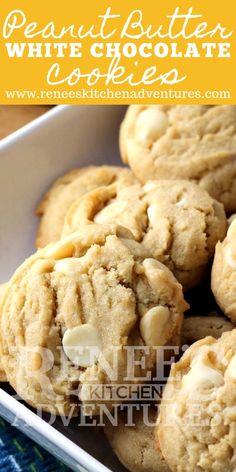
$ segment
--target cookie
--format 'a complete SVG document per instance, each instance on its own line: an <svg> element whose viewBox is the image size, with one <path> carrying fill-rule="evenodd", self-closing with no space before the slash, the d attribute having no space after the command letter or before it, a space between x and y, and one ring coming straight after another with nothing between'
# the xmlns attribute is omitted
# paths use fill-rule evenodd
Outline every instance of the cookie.
<svg viewBox="0 0 236 472"><path fill-rule="evenodd" d="M0 361L0 382L7 382L7 378L4 370L2 365L1 358Z"/></svg>
<svg viewBox="0 0 236 472"><path fill-rule="evenodd" d="M152 257L166 264L186 290L196 286L204 277L208 263L214 253L215 244L226 236L227 222L223 205L210 197L208 193L192 182L181 180L164 180L162 181L151 181L143 186L139 184L119 189L116 184L100 188L88 193L75 201L68 211L65 220L63 235L69 234L83 225L94 223L100 224L107 223L118 223L132 231L136 240L142 243Z"/></svg>
<svg viewBox="0 0 236 472"><path fill-rule="evenodd" d="M236 217L236 214L235 213L231 215L228 219L228 224L230 225Z"/></svg>
<svg viewBox="0 0 236 472"><path fill-rule="evenodd" d="M211 277L211 284L213 293L217 302L224 314L230 318L234 322L236 322L236 221L235 218L229 227L226 237L222 243L219 242L216 247Z"/></svg>
<svg viewBox="0 0 236 472"><path fill-rule="evenodd" d="M1 359L0 360L0 382L7 382L7 378L2 364Z"/></svg>
<svg viewBox="0 0 236 472"><path fill-rule="evenodd" d="M132 234L124 228L113 225L90 225L55 244L51 244L40 250L21 265L8 284L2 305L0 354L9 382L20 396L28 403L43 410L61 414L77 414L78 394L86 414L98 414L101 402L111 408L110 394L117 384L124 383L127 376L130 383L136 383L136 378L155 367L157 353L152 346L162 346L169 343L181 330L183 311L189 307L183 297L182 288L173 275L165 266L155 260L146 257L143 248L133 238ZM133 352L134 359L127 364L127 346L136 346L140 348ZM144 356L145 365L133 364ZM144 347L148 347L144 353Z"/></svg>
<svg viewBox="0 0 236 472"><path fill-rule="evenodd" d="M185 353L179 362L172 365L170 376L163 394L159 412L157 437L164 457L171 470L175 472L194 472L198 471L211 472L220 472L224 471L235 472L236 468L236 345L236 329L223 334L219 340L208 337L193 344Z"/></svg>
<svg viewBox="0 0 236 472"><path fill-rule="evenodd" d="M124 412L120 412L118 419L118 423L116 426L112 425L107 419L104 429L107 438L113 450L123 465L131 472L169 472L169 468L163 458L160 452L155 447L155 424L157 416L157 411L153 408L149 408L148 413L148 424L145 424L144 411L142 410L134 410L133 419L134 426L127 425L127 414Z"/></svg>
<svg viewBox="0 0 236 472"><path fill-rule="evenodd" d="M189 179L196 182L214 198L223 203L227 212L232 212L236 210L236 106L222 105L215 106L207 105L180 105L170 106L160 105L148 106L137 105L129 107L120 130L120 148L123 161L129 164L132 170L139 180L143 183L151 179Z"/></svg>
<svg viewBox="0 0 236 472"><path fill-rule="evenodd" d="M80 196L87 192L100 186L105 186L117 181L121 185L127 185L134 184L136 180L131 171L125 168L112 166L90 166L73 170L57 180L46 194L37 209L36 213L41 219L38 229L36 241L36 247L41 248L52 242L55 242L60 239L65 215L71 204Z"/></svg>
<svg viewBox="0 0 236 472"><path fill-rule="evenodd" d="M207 336L211 336L217 339L225 332L229 331L235 328L235 325L228 320L222 316L189 316L184 319L182 327L182 344L190 345L199 340Z"/></svg>
<svg viewBox="0 0 236 472"><path fill-rule="evenodd" d="M6 382L7 380L7 378L4 370L3 367L1 360L1 357L0 360L0 382ZM6 284L0 284L0 317L1 315L1 300L3 296L4 291L6 287Z"/></svg>

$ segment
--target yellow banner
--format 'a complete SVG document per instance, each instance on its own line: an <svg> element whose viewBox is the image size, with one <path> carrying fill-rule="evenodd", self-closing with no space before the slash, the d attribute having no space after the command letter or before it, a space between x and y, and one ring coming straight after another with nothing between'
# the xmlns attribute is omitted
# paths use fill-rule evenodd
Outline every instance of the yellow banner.
<svg viewBox="0 0 236 472"><path fill-rule="evenodd" d="M236 49L236 2L231 0L220 2L209 0L182 0L178 2L173 0L158 1L150 0L116 0L108 1L88 0L84 1L70 0L64 2L39 0L7 0L0 3L0 59L1 63L0 94L0 104L61 104L66 103L79 104L174 103L204 103L208 104L223 103L236 103L236 83L235 79L236 67L235 53Z"/></svg>

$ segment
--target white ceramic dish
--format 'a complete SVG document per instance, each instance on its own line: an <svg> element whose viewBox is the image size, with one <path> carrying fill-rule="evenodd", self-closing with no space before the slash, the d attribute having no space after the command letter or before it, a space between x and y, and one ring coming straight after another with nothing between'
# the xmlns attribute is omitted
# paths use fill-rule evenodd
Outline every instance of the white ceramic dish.
<svg viewBox="0 0 236 472"><path fill-rule="evenodd" d="M43 194L53 180L68 170L82 165L95 164L120 164L118 149L118 129L125 108L117 106L60 106L53 109L44 115L0 142L0 283L7 281L19 264L28 256L35 251L34 242L37 219L34 215L35 209ZM74 471L104 472L110 470L117 472L125 471L113 454L108 445L104 436L93 427L78 427L75 420L67 427L58 418L52 427L47 422L36 415L33 410L22 404L13 394L7 385L2 385L0 392L0 415L12 423L56 456L62 459Z"/></svg>

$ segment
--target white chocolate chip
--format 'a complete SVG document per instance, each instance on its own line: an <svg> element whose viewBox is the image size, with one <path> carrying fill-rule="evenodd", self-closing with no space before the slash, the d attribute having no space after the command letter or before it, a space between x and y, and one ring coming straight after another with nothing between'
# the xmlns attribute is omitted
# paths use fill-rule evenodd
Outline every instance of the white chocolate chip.
<svg viewBox="0 0 236 472"><path fill-rule="evenodd" d="M66 258L57 262L54 267L54 271L59 272L65 274L63 275L73 276L80 272L83 264L83 258Z"/></svg>
<svg viewBox="0 0 236 472"><path fill-rule="evenodd" d="M73 249L73 243L74 237L71 235L62 240L47 246L44 251L44 257L47 258L60 259L64 258L69 257L72 255Z"/></svg>
<svg viewBox="0 0 236 472"><path fill-rule="evenodd" d="M147 182L143 187L143 189L144 193L148 193L154 191L152 190L156 190L157 186L157 183L154 179L154 181L151 180Z"/></svg>
<svg viewBox="0 0 236 472"><path fill-rule="evenodd" d="M49 261L44 259L40 259L40 260L35 261L30 270L30 272L31 276L35 275L44 274L53 270L53 263Z"/></svg>
<svg viewBox="0 0 236 472"><path fill-rule="evenodd" d="M163 264L162 264L158 261L152 258L146 258L143 262L143 264L146 274L161 270L165 270Z"/></svg>
<svg viewBox="0 0 236 472"><path fill-rule="evenodd" d="M162 216L162 212L160 212L159 207L157 203L150 205L147 210L147 213L149 221L151 226L154 227L158 225L158 231L159 235L164 234L168 237L169 230L170 224L167 218ZM161 241L162 238L159 236Z"/></svg>
<svg viewBox="0 0 236 472"><path fill-rule="evenodd" d="M67 329L63 337L62 344L66 355L71 361L75 365L82 367L87 367L91 365L95 362L99 355L102 347L101 337L98 331L93 325L89 324L85 324L72 328Z"/></svg>
<svg viewBox="0 0 236 472"><path fill-rule="evenodd" d="M185 206L187 203L186 197L185 199L184 197L180 199L175 205L179 207Z"/></svg>
<svg viewBox="0 0 236 472"><path fill-rule="evenodd" d="M157 205L153 204L148 207L147 212L148 218L152 226L155 226L157 223L159 215L158 214L158 210Z"/></svg>
<svg viewBox="0 0 236 472"><path fill-rule="evenodd" d="M236 355L234 355L231 360L228 367L227 372L232 379L235 380L236 380Z"/></svg>
<svg viewBox="0 0 236 472"><path fill-rule="evenodd" d="M227 234L227 238L230 239L234 240L236 236L236 219L234 215L234 218L232 222L229 227Z"/></svg>
<svg viewBox="0 0 236 472"><path fill-rule="evenodd" d="M145 274L150 285L153 289L156 289L157 279L160 275L164 269L165 266L155 259L148 258L143 261L143 265L145 273Z"/></svg>
<svg viewBox="0 0 236 472"><path fill-rule="evenodd" d="M157 306L147 311L141 319L140 324L140 331L141 335L147 346L163 346L167 341L166 337L167 329L170 318L170 312L168 308L161 306Z"/></svg>
<svg viewBox="0 0 236 472"><path fill-rule="evenodd" d="M136 122L135 129L137 139L141 144L145 144L154 142L164 134L168 126L168 119L165 113L156 107L149 107L141 112L138 117Z"/></svg>
<svg viewBox="0 0 236 472"><path fill-rule="evenodd" d="M184 388L207 389L211 389L215 387L220 387L224 382L223 375L209 363L206 363L206 359L200 354L193 359L190 370L187 374L183 376L182 381L182 385Z"/></svg>
<svg viewBox="0 0 236 472"><path fill-rule="evenodd" d="M172 274L167 267L160 262L152 258L145 258L142 264L144 268L145 274L151 286L156 287L157 277L161 275L165 272L166 272L171 278Z"/></svg>
<svg viewBox="0 0 236 472"><path fill-rule="evenodd" d="M94 222L98 224L102 224L114 221L116 218L122 216L122 214L126 209L127 211L127 202L115 201L113 201L96 214L94 218Z"/></svg>

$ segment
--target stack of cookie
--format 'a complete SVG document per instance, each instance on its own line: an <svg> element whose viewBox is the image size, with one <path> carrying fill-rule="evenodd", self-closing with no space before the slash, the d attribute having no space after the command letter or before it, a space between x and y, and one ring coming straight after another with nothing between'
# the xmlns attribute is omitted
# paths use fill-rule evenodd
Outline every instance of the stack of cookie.
<svg viewBox="0 0 236 472"><path fill-rule="evenodd" d="M38 251L21 265L10 280L1 290L0 380L7 380L21 397L32 406L61 415L76 416L81 409L84 415L95 416L101 414L101 406L109 412L120 406L123 400L117 395L119 385L125 386L129 396L126 401L138 404L133 426L126 426L127 418L123 407L116 426L106 421L105 432L112 447L124 465L131 471L236 471L236 329L236 251L234 244L236 233L236 219L232 218L230 227L227 218L236 211L236 106L197 106L129 106L120 130L120 147L122 160L131 168L106 166L85 168L74 170L57 180L36 210L41 219L36 240ZM158 401L158 411L153 401L150 414L153 425L146 422L134 394L139 383L159 381L155 374L166 359L166 347L184 346L185 352L178 362L172 365L162 399ZM197 290L197 297L210 296L209 276L212 266L212 288L217 304L217 313L200 313L196 316L188 316L193 292Z"/></svg>

